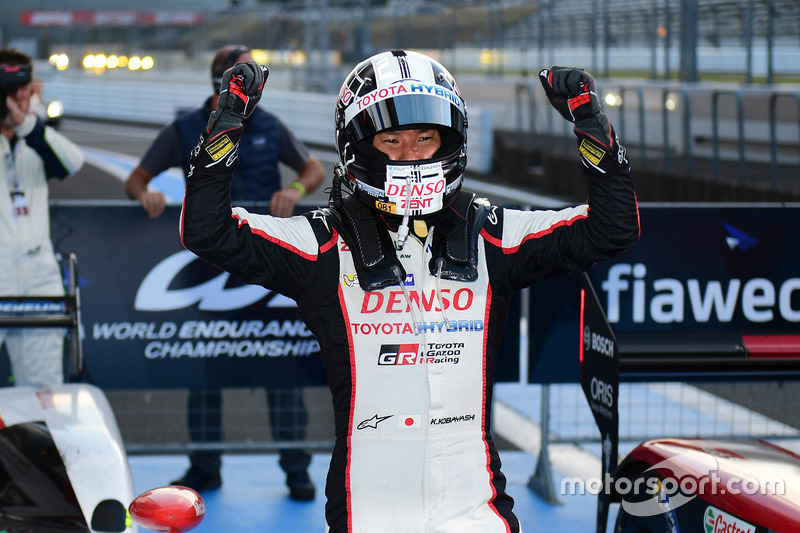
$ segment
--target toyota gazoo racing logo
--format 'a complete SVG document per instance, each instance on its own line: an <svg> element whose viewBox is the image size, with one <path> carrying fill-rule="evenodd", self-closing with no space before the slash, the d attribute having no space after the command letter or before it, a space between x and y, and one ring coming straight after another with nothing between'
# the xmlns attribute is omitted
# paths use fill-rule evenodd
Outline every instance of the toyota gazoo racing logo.
<svg viewBox="0 0 800 533"><path fill-rule="evenodd" d="M269 295L273 292L257 285L248 285L226 288L229 277L228 272L222 272L215 277L196 286L183 288L169 288L183 269L199 257L185 249L168 257L157 264L145 277L140 285L135 297L134 308L138 311L171 311L185 308L197 304L200 311L229 311L248 307ZM292 300L276 293L267 304L268 307L296 307L296 303Z"/></svg>
<svg viewBox="0 0 800 533"><path fill-rule="evenodd" d="M465 347L465 343L454 342L452 343L432 343L425 345L424 349L418 344L407 343L403 344L381 345L378 360L378 366L405 366L427 364L459 364L462 351Z"/></svg>
<svg viewBox="0 0 800 533"><path fill-rule="evenodd" d="M420 348L420 344L393 344L391 345L381 345L380 352L378 358L378 366L409 365L413 365L417 364Z"/></svg>

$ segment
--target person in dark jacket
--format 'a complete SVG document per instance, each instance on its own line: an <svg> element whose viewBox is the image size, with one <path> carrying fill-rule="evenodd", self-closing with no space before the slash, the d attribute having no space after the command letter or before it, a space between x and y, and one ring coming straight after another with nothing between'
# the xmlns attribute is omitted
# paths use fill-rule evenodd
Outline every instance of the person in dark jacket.
<svg viewBox="0 0 800 533"><path fill-rule="evenodd" d="M293 216L297 204L304 195L317 189L324 179L324 170L321 164L278 118L259 106L246 121L238 149L244 158L236 173L234 198L239 201L269 201L270 213L276 217ZM206 124L209 115L216 107L223 72L235 64L253 60L248 48L238 45L228 45L218 50L211 64L212 84L216 92L200 108L181 114L160 132L138 164L126 180L126 192L131 199L138 200L151 219L163 215L166 203L163 193L148 188L148 183L157 175L171 167L181 167L187 176L190 167L189 154ZM307 414L300 389L266 390L273 439L283 441L304 440ZM196 442L220 442L223 436L221 414L222 409L221 392L217 389L192 389L188 401L188 422L191 439ZM306 470L312 457L306 450L298 448L280 449L280 465L286 473L290 499L303 501L315 499L315 489ZM221 484L221 452L204 450L190 453L190 467L183 477L171 483L199 490L218 488ZM297 178L285 187L280 184L279 162L296 171Z"/></svg>

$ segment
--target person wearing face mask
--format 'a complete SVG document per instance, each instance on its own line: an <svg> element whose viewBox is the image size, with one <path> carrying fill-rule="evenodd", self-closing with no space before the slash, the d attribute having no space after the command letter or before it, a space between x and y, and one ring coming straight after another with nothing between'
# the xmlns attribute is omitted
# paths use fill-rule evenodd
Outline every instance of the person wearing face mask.
<svg viewBox="0 0 800 533"><path fill-rule="evenodd" d="M31 56L12 48L0 48L0 152L3 160L0 166L0 296L64 296L64 285L60 267L56 258L50 236L48 178L63 179L76 173L84 164L84 155L78 146L29 112L33 90L33 64ZM64 331L58 328L0 328L0 344L5 343L9 357L15 385L47 388L63 382L63 357Z"/></svg>
<svg viewBox="0 0 800 533"><path fill-rule="evenodd" d="M192 154L193 170L188 179L181 226L182 243L191 251L246 281L293 297L305 322L319 339L334 407L335 442L326 483L326 527L331 532L521 532L491 433L491 406L494 371L512 292L558 274L582 270L631 248L639 238L638 209L627 157L599 104L591 76L581 69L554 67L540 71L541 83L552 105L573 124L588 185L588 203L555 211L521 211L493 205L464 189L468 111L454 78L441 64L424 54L395 49L377 54L358 64L343 82L334 111L335 141L340 161L333 176L329 207L284 220L230 206L230 183L241 123L261 96L269 70L252 62L226 71L227 88Z"/></svg>

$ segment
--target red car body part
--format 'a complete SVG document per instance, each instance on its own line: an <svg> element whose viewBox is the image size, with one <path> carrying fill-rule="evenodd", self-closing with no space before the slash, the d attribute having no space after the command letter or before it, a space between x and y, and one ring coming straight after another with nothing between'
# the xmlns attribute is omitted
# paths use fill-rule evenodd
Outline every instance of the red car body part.
<svg viewBox="0 0 800 533"><path fill-rule="evenodd" d="M752 523L777 531L800 531L800 456L790 451L765 441L753 440L711 440L684 438L649 440L636 447L620 465L620 470L625 470L626 464L636 463L655 467L663 477L677 477L693 476L699 479L709 473L697 471L693 468L698 462L692 460L692 455L701 454L715 461L716 491L706 490L696 495L710 504ZM728 492L731 487L736 487L742 482L750 480L763 482L778 478L782 481L781 487L783 493L773 494L768 491L738 490L736 494ZM668 464L668 469L658 468Z"/></svg>
<svg viewBox="0 0 800 533"><path fill-rule="evenodd" d="M154 531L170 533L180 533L188 531L199 525L205 514L205 504L201 496L191 488L180 486L166 486L147 491L136 497L130 504L128 509L132 518L143 527Z"/></svg>

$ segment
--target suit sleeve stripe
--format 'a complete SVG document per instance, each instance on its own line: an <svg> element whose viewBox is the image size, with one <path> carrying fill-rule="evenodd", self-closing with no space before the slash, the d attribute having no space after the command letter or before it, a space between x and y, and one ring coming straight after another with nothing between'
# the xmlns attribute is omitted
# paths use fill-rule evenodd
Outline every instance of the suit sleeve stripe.
<svg viewBox="0 0 800 533"><path fill-rule="evenodd" d="M338 239L338 232L335 230L333 230L332 235L328 242L327 242L320 247L320 253L325 253L330 249L336 246Z"/></svg>
<svg viewBox="0 0 800 533"><path fill-rule="evenodd" d="M520 247L526 242L532 239L537 239L552 234L557 228L571 226L576 222L587 218L589 210L587 205L583 205L558 211L525 211L505 210L504 215L506 221L503 225L503 233L502 240L489 234L484 228L481 233L485 240L491 244L500 248L504 254L512 254L517 253ZM520 217L519 223L507 224L514 217ZM509 234L509 228L519 228L519 231Z"/></svg>
<svg viewBox="0 0 800 533"><path fill-rule="evenodd" d="M244 225L249 225L250 232L310 261L316 261L318 257L317 253L319 248L311 226L304 217L279 218L265 215L254 215L241 208L232 208L231 216L237 221L240 228Z"/></svg>

